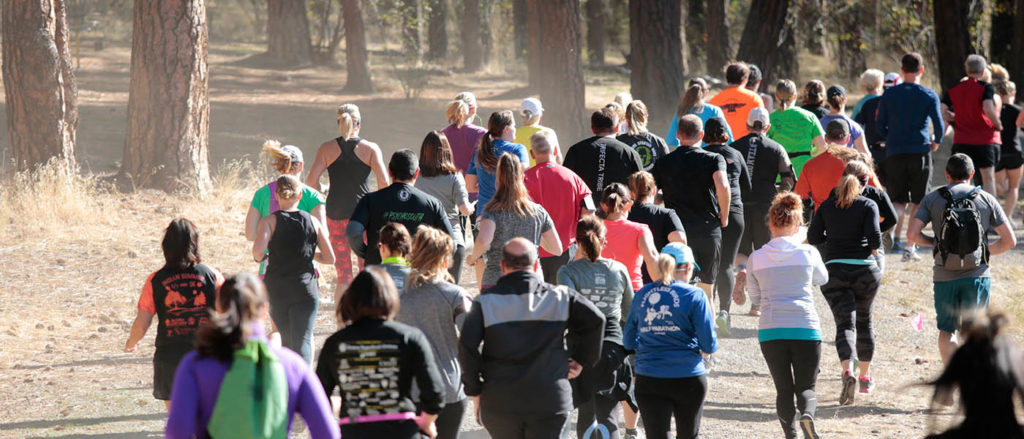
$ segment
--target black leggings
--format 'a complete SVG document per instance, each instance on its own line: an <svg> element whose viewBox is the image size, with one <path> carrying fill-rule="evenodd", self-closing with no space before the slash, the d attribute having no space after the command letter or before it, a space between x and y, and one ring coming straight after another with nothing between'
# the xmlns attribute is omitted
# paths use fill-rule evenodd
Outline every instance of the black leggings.
<svg viewBox="0 0 1024 439"><path fill-rule="evenodd" d="M468 403L468 397L456 402L446 404L440 412L435 422L437 430L437 439L458 439L461 425Z"/></svg>
<svg viewBox="0 0 1024 439"><path fill-rule="evenodd" d="M636 380L636 396L647 439L670 439L671 418L676 417L676 438L694 438L698 437L704 402L708 387L706 375L684 378L656 378L637 375Z"/></svg>
<svg viewBox="0 0 1024 439"><path fill-rule="evenodd" d="M616 408L619 404L618 399L610 395L605 395L595 394L591 399L583 403L578 406L577 434L577 438L583 439L586 431L590 428L594 421L608 429L609 437L618 437L617 432L618 425ZM592 433L591 438L601 438L596 433Z"/></svg>
<svg viewBox="0 0 1024 439"><path fill-rule="evenodd" d="M452 260L452 264L449 269L449 273L454 280L454 284L459 284L460 280L463 263L465 257L466 249L465 245L458 245L455 249Z"/></svg>
<svg viewBox="0 0 1024 439"><path fill-rule="evenodd" d="M874 349L874 339L871 316L871 308L881 281L881 273L876 265L855 265L836 263L827 264L829 280L821 289L832 311L836 325L836 350L841 361L851 360L855 350L859 361L872 361Z"/></svg>
<svg viewBox="0 0 1024 439"><path fill-rule="evenodd" d="M732 293L735 283L735 275L733 271L735 260L744 231L744 215L740 212L730 211L728 226L722 230L721 252L715 285L720 305L720 309L729 312L732 300Z"/></svg>
<svg viewBox="0 0 1024 439"><path fill-rule="evenodd" d="M773 340L759 343L774 383L777 394L776 402L778 418L787 437L796 437L796 417L798 413L814 416L817 404L815 388L821 354L821 342L817 340ZM796 406L794 409L794 395L796 399Z"/></svg>
<svg viewBox="0 0 1024 439"><path fill-rule="evenodd" d="M714 284L718 271L718 266L722 249L722 230L718 221L683 223L687 236L688 245L692 249L695 260L700 269L695 275L699 283Z"/></svg>
<svg viewBox="0 0 1024 439"><path fill-rule="evenodd" d="M311 362L312 355L313 333L319 302L317 279L311 274L304 274L294 278L281 278L271 275L265 277L265 283L270 305L270 316L280 333L282 346L300 354L307 363Z"/></svg>
<svg viewBox="0 0 1024 439"><path fill-rule="evenodd" d="M756 204L744 204L744 226L743 235L741 239L738 254L749 256L753 251L758 249L771 240L771 235L767 223L767 215L770 205Z"/></svg>

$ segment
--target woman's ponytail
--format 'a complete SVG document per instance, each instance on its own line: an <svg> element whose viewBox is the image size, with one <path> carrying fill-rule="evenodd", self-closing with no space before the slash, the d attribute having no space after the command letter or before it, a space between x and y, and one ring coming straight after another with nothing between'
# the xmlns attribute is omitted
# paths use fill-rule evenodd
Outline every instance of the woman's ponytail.
<svg viewBox="0 0 1024 439"><path fill-rule="evenodd" d="M266 292L262 282L252 273L240 273L227 278L217 294L216 303L217 312L212 313L209 323L199 329L196 340L196 349L200 356L216 358L222 361L230 361L235 351L243 347L251 334L253 324L259 317L260 312L267 302Z"/></svg>
<svg viewBox="0 0 1024 439"><path fill-rule="evenodd" d="M853 175L844 175L840 181L836 188L836 205L841 209L845 209L850 207L855 199L860 195L862 188L861 183L858 177Z"/></svg>
<svg viewBox="0 0 1024 439"><path fill-rule="evenodd" d="M353 104L344 104L338 108L338 117L339 131L341 136L345 141L355 136L355 132L360 123L360 115L358 107Z"/></svg>
<svg viewBox="0 0 1024 439"><path fill-rule="evenodd" d="M457 128L461 128L466 125L466 123L470 115L470 107L464 100L456 99L450 103L446 111L446 117L450 125L453 125Z"/></svg>
<svg viewBox="0 0 1024 439"><path fill-rule="evenodd" d="M592 215L586 215L578 221L576 229L576 239L582 253L590 262L596 262L603 250L606 236L606 228L601 220Z"/></svg>
<svg viewBox="0 0 1024 439"><path fill-rule="evenodd" d="M674 280L674 274L676 267L676 260L670 255L662 253L657 256L657 263L658 271L660 274L660 278L656 280L666 285L671 284Z"/></svg>

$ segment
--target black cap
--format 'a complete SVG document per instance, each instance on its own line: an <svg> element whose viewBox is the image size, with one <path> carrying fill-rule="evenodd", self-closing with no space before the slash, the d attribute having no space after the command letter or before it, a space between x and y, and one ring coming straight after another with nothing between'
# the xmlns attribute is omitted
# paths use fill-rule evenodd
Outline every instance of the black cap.
<svg viewBox="0 0 1024 439"><path fill-rule="evenodd" d="M851 135L850 127L846 120L840 118L834 119L827 124L826 130L826 138L832 140L838 140Z"/></svg>
<svg viewBox="0 0 1024 439"><path fill-rule="evenodd" d="M843 86L839 85L832 85L827 89L826 94L827 97L830 98L837 96L843 96L843 97L847 96L846 90Z"/></svg>
<svg viewBox="0 0 1024 439"><path fill-rule="evenodd" d="M762 80L762 73L758 66L754 64L748 64L748 69L749 67L750 72L748 76L748 83L755 83Z"/></svg>
<svg viewBox="0 0 1024 439"><path fill-rule="evenodd" d="M392 175L395 179L404 181L411 180L415 175L418 169L418 159L415 153L408 149L402 149L397 151L391 156L388 168Z"/></svg>
<svg viewBox="0 0 1024 439"><path fill-rule="evenodd" d="M708 119L705 123L704 128L704 135L705 139L716 139L728 136L727 122L724 118L716 116Z"/></svg>

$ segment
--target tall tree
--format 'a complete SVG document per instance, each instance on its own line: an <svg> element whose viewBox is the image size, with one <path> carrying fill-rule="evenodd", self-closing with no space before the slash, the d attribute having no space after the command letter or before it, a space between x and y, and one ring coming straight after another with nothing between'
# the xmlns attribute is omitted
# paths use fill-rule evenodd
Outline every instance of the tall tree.
<svg viewBox="0 0 1024 439"><path fill-rule="evenodd" d="M68 45L69 40L65 0L3 0L2 5L2 60L8 131L12 154L18 169L29 169L55 156L73 163L78 121L77 90Z"/></svg>
<svg viewBox="0 0 1024 439"><path fill-rule="evenodd" d="M535 80L546 109L545 122L563 137L568 139L577 138L586 133L585 120L585 88L582 71L580 20L580 7L579 0L565 0L556 2L547 0L528 0L528 8L535 19L529 21L530 54L532 58L534 48L538 48L535 63L529 63L531 82Z"/></svg>
<svg viewBox="0 0 1024 439"><path fill-rule="evenodd" d="M683 70L686 71L691 69L695 71L709 65L706 61L707 47L706 0L686 0L686 25L684 29L687 44L683 47L686 54ZM721 66L716 68L712 67L708 68L705 73L714 74L720 70Z"/></svg>
<svg viewBox="0 0 1024 439"><path fill-rule="evenodd" d="M1024 25L1021 21L1024 17L1024 0L995 0L992 13L992 30L990 40L990 54L993 62L1001 63L1009 70L1011 78L1024 78L1024 62L1021 58L1021 54L1024 50Z"/></svg>
<svg viewBox="0 0 1024 439"><path fill-rule="evenodd" d="M630 21L630 44L631 92L634 98L642 100L647 104L650 114L655 116L662 124L652 124L652 130L660 130L668 126L668 115L672 114L685 83L683 58L681 20L681 0L631 0L629 17Z"/></svg>
<svg viewBox="0 0 1024 439"><path fill-rule="evenodd" d="M799 23L798 28L802 37L802 43L809 52L816 55L827 55L825 23L828 12L828 0L796 0L798 4L799 14L797 14Z"/></svg>
<svg viewBox="0 0 1024 439"><path fill-rule="evenodd" d="M205 0L135 0L134 5L127 134L121 173L131 177L136 186L160 188L167 191L192 190L204 196L211 184L208 161L208 133L209 121L206 8Z"/></svg>
<svg viewBox="0 0 1024 439"><path fill-rule="evenodd" d="M608 12L609 6L607 0L587 0L584 8L587 21L587 51L589 63L593 65L601 65L605 64L606 41L608 33L606 26L608 19Z"/></svg>
<svg viewBox="0 0 1024 439"><path fill-rule="evenodd" d="M527 22L527 0L512 0L513 27L515 59L523 59L526 55L528 45Z"/></svg>
<svg viewBox="0 0 1024 439"><path fill-rule="evenodd" d="M765 84L773 84L778 79L795 77L798 72L796 61L796 54L794 30L787 19L791 0L753 0L741 38L736 59L758 65L762 71Z"/></svg>
<svg viewBox="0 0 1024 439"><path fill-rule="evenodd" d="M407 56L411 57L418 60L422 54L422 29L423 15L422 2L415 0L402 0L398 5L400 14L402 21L402 36L403 48Z"/></svg>
<svg viewBox="0 0 1024 439"><path fill-rule="evenodd" d="M351 93L369 93L374 91L369 64L369 60L360 0L342 0L342 4L345 27L347 80L344 90Z"/></svg>
<svg viewBox="0 0 1024 439"><path fill-rule="evenodd" d="M707 23L706 27L707 67L707 72L718 72L732 59L733 53L730 42L731 36L727 14L728 0L708 0L706 8Z"/></svg>
<svg viewBox="0 0 1024 439"><path fill-rule="evenodd" d="M848 79L854 79L866 69L866 53L865 24L870 25L873 12L873 5L868 0L840 0L833 4L834 11L833 15L838 42L837 59L837 70L841 77Z"/></svg>
<svg viewBox="0 0 1024 439"><path fill-rule="evenodd" d="M967 56L974 53L969 19L972 0L934 0L933 4L935 40L938 57L940 85L943 90L953 86L963 77L965 72L963 63Z"/></svg>
<svg viewBox="0 0 1024 439"><path fill-rule="evenodd" d="M447 0L430 0L429 5L428 44L429 45L428 58L434 60L438 60L444 58L448 55L449 46L448 35L448 4Z"/></svg>
<svg viewBox="0 0 1024 439"><path fill-rule="evenodd" d="M274 63L287 66L302 66L312 64L312 46L305 0L268 0L267 21L267 40L268 44L267 55Z"/></svg>
<svg viewBox="0 0 1024 439"><path fill-rule="evenodd" d="M480 0L464 0L463 5L463 12L461 22L462 49L464 61L464 69L469 72L475 72L481 70L483 66L483 50L480 30L481 28L481 15Z"/></svg>

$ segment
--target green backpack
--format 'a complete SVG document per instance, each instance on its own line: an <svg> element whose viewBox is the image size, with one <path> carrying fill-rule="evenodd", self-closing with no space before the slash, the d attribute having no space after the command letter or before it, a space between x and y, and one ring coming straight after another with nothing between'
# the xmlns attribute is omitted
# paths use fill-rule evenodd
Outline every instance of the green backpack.
<svg viewBox="0 0 1024 439"><path fill-rule="evenodd" d="M231 367L224 377L207 430L208 434L214 438L226 438L287 439L287 429L289 420L287 379L282 365L264 341L251 340L242 348L235 351Z"/></svg>

